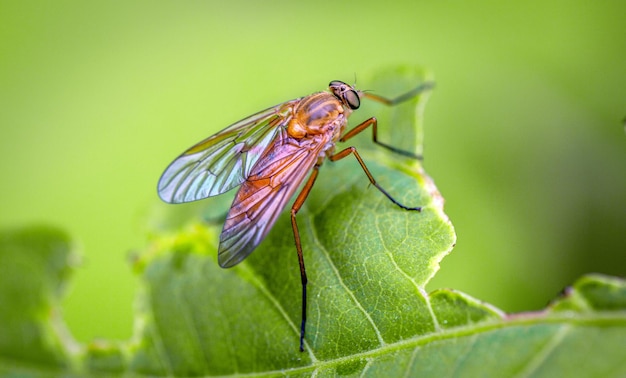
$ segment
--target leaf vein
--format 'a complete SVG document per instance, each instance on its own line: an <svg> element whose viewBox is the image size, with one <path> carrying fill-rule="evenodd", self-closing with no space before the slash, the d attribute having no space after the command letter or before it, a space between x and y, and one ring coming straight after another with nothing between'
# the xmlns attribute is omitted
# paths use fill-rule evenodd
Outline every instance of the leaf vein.
<svg viewBox="0 0 626 378"><path fill-rule="evenodd" d="M398 265L390 249L387 245L382 231L377 217L375 221L375 226L380 240L386 253L393 265L396 270L410 282L411 282L416 289L416 293L424 299L432 321L436 332L441 330L441 329L437 319L432 308L430 301L427 294L421 286L404 270ZM400 244L406 240L408 233L408 222L405 222L405 235L404 240L401 241ZM405 216L409 216L407 213Z"/></svg>
<svg viewBox="0 0 626 378"><path fill-rule="evenodd" d="M300 337L300 333L299 329L293 322L280 302L271 292L264 284L261 280L258 279L256 272L249 275L251 279L250 280L260 291L269 301L277 310L297 336ZM317 362L317 359L311 348L307 344L307 348L305 348L309 355L312 363ZM248 269L253 270L248 264L241 264L241 269ZM303 342L307 343L306 338Z"/></svg>
<svg viewBox="0 0 626 378"><path fill-rule="evenodd" d="M557 347L557 346L561 344L567 333L570 331L571 325L563 325L544 345L534 356L533 358L529 359L527 365L521 369L521 372L515 376L524 377L531 376L547 359Z"/></svg>
<svg viewBox="0 0 626 378"><path fill-rule="evenodd" d="M374 361L373 358L369 358L368 357L367 362L363 368L363 369L361 372L360 377L365 377L367 373L367 372L372 365Z"/></svg>
<svg viewBox="0 0 626 378"><path fill-rule="evenodd" d="M413 366L415 362L416 357L418 353L417 353L420 348L419 347L415 347L412 354L408 364L407 365L404 375L405 378L411 377L411 371Z"/></svg>
<svg viewBox="0 0 626 378"><path fill-rule="evenodd" d="M202 363L202 370L207 371L209 366L208 363L208 358L205 354L205 349L202 344L202 342L196 320L193 315L192 306L184 295L181 296L181 301L186 303L184 306L181 306L183 315L186 326L190 335L189 339L193 340L194 346L198 350L199 354L203 356Z"/></svg>
<svg viewBox="0 0 626 378"><path fill-rule="evenodd" d="M386 345L381 333L371 316L360 302L354 293L345 283L341 276L337 267L333 261L327 248L323 244L317 234L314 226L313 228L311 216L307 216L307 222L311 224L312 238L316 245L320 248L322 255L326 257L330 267L337 278L338 281L341 286L346 292L371 325L381 345Z"/></svg>
<svg viewBox="0 0 626 378"><path fill-rule="evenodd" d="M453 377L459 375L458 372L463 369L459 369L464 363L466 361L470 351L471 351L477 340L477 335L470 335L470 341L465 349L465 352L461 354L455 359L455 364L450 370L449 376Z"/></svg>
<svg viewBox="0 0 626 378"><path fill-rule="evenodd" d="M154 323L155 327L152 332L154 338L155 348L159 356L158 361L163 363L161 364L167 372L167 375L173 375L173 371L172 362L169 358L166 349L160 330L161 326L156 317L152 315L152 319ZM154 306L154 302L153 298L152 291L150 291L150 310L152 314L154 314L158 313Z"/></svg>

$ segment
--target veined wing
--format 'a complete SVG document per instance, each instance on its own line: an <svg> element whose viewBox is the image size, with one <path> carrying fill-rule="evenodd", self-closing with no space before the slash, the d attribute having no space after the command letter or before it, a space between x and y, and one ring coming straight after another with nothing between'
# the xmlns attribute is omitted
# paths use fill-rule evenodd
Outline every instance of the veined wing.
<svg viewBox="0 0 626 378"><path fill-rule="evenodd" d="M316 140L297 140L286 136L286 131L281 131L275 142L256 165L247 180L243 183L234 200L221 233L218 254L218 261L221 267L230 267L236 265L248 256L265 237L290 199L316 163L320 152L327 143L328 136L321 136Z"/></svg>
<svg viewBox="0 0 626 378"><path fill-rule="evenodd" d="M194 201L221 194L241 184L248 176L259 159L274 140L281 127L286 124L291 116L293 106L301 100L296 99L264 110L240 121L230 126L190 148L171 163L162 175L158 184L158 193L162 200L171 203L180 203Z"/></svg>

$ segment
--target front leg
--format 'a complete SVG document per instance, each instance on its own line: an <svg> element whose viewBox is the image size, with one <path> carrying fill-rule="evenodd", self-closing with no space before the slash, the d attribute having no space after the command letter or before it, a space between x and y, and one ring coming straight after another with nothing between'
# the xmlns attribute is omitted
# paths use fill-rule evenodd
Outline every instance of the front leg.
<svg viewBox="0 0 626 378"><path fill-rule="evenodd" d="M367 127L372 126L372 136L373 142L393 152L401 155L410 157L418 160L422 160L424 158L422 156L409 151L403 150L392 146L382 142L378 141L377 134L377 119L373 117L366 120L360 124L356 126L350 130L339 139L340 142L344 142L365 130Z"/></svg>

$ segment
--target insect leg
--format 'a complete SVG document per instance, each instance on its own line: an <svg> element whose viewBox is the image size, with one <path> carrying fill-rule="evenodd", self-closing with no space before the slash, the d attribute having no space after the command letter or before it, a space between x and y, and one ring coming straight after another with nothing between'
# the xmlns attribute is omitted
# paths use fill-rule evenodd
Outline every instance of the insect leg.
<svg viewBox="0 0 626 378"><path fill-rule="evenodd" d="M421 211L421 207L408 207L402 204L396 200L386 191L378 184L366 166L364 162L357 151L355 147L351 146L346 148L339 152L328 157L332 161L336 161L341 159L351 154L354 155L357 160L367 176L371 184L373 185L380 191L390 200L396 205L405 210L410 210Z"/></svg>
<svg viewBox="0 0 626 378"><path fill-rule="evenodd" d="M382 103L389 106L394 106L398 104L413 98L421 93L434 87L434 82L426 82L421 84L415 88L395 98L391 99L386 98L369 92L361 92L360 96Z"/></svg>
<svg viewBox="0 0 626 378"><path fill-rule="evenodd" d="M341 137L340 141L343 142L358 134L371 125L372 126L373 142L393 152L406 156L414 158L421 161L423 157L412 152L399 149L383 142L378 141L377 136L377 119L373 117L358 125ZM391 99L367 92L359 92L360 96L383 104L389 106L394 106L411 99L415 97L421 93L434 87L434 82L425 82L413 89L395 98Z"/></svg>
<svg viewBox="0 0 626 378"><path fill-rule="evenodd" d="M294 202L291 211L291 220L298 257L301 276L302 290L302 309L300 335L300 351L304 352L304 341L306 318L307 297L306 292L307 279L300 237L296 219L297 212L298 212L304 203L314 184L319 171L319 165L315 165L311 174L308 180Z"/></svg>
<svg viewBox="0 0 626 378"><path fill-rule="evenodd" d="M387 144L383 142L378 141L377 136L377 119L373 117L366 120L360 124L356 126L350 130L339 139L340 142L344 142L358 134L367 128L367 127L372 126L372 132L373 142L393 152L419 160L422 160L422 156L409 151L402 150Z"/></svg>

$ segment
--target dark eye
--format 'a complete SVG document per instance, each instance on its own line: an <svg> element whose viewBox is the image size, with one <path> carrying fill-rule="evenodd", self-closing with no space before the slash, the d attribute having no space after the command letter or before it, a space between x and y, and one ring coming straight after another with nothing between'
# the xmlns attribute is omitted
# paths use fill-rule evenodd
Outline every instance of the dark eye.
<svg viewBox="0 0 626 378"><path fill-rule="evenodd" d="M336 80L329 83L329 88L333 94L345 104L354 110L359 108L360 104L360 98L358 94L352 87L345 83L341 81Z"/></svg>
<svg viewBox="0 0 626 378"><path fill-rule="evenodd" d="M344 92L343 97L344 101L347 103L350 108L354 110L359 108L360 104L360 98L357 92L351 89Z"/></svg>

